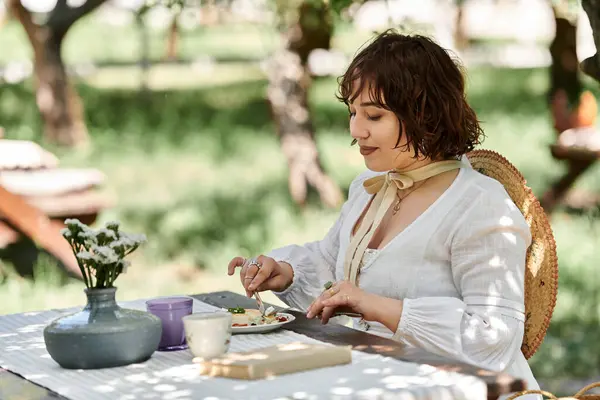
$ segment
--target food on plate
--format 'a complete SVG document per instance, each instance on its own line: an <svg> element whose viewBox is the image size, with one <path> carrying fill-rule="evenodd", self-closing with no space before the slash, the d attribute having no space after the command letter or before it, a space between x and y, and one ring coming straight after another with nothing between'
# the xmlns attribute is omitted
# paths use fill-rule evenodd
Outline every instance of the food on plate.
<svg viewBox="0 0 600 400"><path fill-rule="evenodd" d="M239 307L235 307L233 308L228 308L228 312L232 313L232 327L254 326L285 322L288 320L285 316L274 313L267 313L263 317L259 309L246 309Z"/></svg>
<svg viewBox="0 0 600 400"><path fill-rule="evenodd" d="M269 306L265 311L265 316L268 316L275 313L275 309L271 306Z"/></svg>

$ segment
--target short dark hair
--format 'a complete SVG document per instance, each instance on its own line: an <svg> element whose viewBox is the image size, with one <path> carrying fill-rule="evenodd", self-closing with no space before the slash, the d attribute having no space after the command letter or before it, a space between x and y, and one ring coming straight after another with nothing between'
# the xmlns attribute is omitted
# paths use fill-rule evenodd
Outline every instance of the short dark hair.
<svg viewBox="0 0 600 400"><path fill-rule="evenodd" d="M452 59L449 53L431 39L420 35L405 35L389 29L379 35L355 56L344 74L338 78L339 88L338 99L348 105L356 99L367 85L372 100L382 107L395 113L404 128L408 146L414 146L415 158L420 155L434 159L448 159L457 158L470 151L483 140L484 134L475 113L466 100L464 75L460 64ZM356 91L353 85L358 80L360 84ZM401 131L396 146L400 143Z"/></svg>

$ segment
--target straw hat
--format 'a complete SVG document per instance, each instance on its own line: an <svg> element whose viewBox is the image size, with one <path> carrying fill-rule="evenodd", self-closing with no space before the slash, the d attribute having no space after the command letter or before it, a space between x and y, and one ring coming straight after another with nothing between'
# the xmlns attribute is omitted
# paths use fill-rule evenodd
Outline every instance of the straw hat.
<svg viewBox="0 0 600 400"><path fill-rule="evenodd" d="M531 230L532 238L532 243L527 252L526 261L525 290L525 332L521 349L527 359L535 353L543 340L550 322L556 301L558 285L558 263L554 236L546 214L522 175L510 162L499 154L489 150L475 150L467 154L467 158L475 170L502 183L513 201L523 214Z"/></svg>

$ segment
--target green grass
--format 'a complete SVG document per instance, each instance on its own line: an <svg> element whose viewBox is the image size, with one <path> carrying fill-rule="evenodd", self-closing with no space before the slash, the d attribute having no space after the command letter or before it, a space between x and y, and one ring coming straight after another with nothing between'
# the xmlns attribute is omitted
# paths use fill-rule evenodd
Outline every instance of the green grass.
<svg viewBox="0 0 600 400"><path fill-rule="evenodd" d="M287 187L287 167L276 138L264 97L266 82L255 64L232 63L202 74L184 65L153 68L150 77L151 92L144 98L137 91L136 70L102 70L78 86L86 108L86 118L93 143L88 151L71 152L50 147L40 137L41 127L30 83L0 87L0 122L9 138L34 139L58 153L64 166L96 167L108 176L104 191L117 200L116 206L102 214L100 222L119 219L128 230L146 233L150 242L137 253L131 271L118 280L120 300L159 295L228 289L241 292L238 280L225 274L225 267L231 256L256 254L284 244L311 241L323 236L338 214L336 210L324 210L313 192L305 209L300 211L290 200ZM600 346L593 335L600 323L598 253L599 227L596 213L577 214L558 209L552 221L557 241L560 265L560 287L558 304L548 337L532 361L537 377L592 376L600 374ZM481 68L469 72L469 99L481 118L487 137L482 147L500 151L521 170L538 196L563 172L566 166L553 160L547 147L555 140L545 102L547 72L543 70L504 70ZM346 111L334 98L336 87L334 79L317 79L310 96L323 164L344 190L363 167L361 156L349 144ZM36 283L16 277L9 269L0 285L0 314L81 304L83 296L81 283L64 281L46 261L38 265ZM122 39L112 53L86 44L78 57L76 43L66 45L67 58L107 60L107 54L122 61L133 55L130 39ZM231 40L216 42L219 30L206 30L203 35L215 35L215 41L198 39L197 48L207 52L229 51L235 55L254 55L261 44L248 45ZM28 56L25 48L12 40L19 35L17 27L8 24L0 33L1 48L0 61ZM580 189L600 191L600 169L594 168L577 185ZM348 49L363 42L342 29L335 42ZM78 24L81 38L98 39ZM189 56L196 52L196 44L181 46ZM162 45L157 37L153 55L160 57ZM586 82L598 96L598 85Z"/></svg>

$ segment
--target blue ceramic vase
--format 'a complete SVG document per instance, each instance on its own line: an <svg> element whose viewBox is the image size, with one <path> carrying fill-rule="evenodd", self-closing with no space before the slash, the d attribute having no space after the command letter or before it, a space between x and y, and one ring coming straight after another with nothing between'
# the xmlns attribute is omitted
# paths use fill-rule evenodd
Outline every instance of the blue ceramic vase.
<svg viewBox="0 0 600 400"><path fill-rule="evenodd" d="M73 314L61 317L50 323L44 330L44 338L47 350L50 355L61 367L69 369L92 369L122 366L145 361L156 351L161 338L162 328L160 319L148 312L122 308L116 303L115 296L116 288L86 289L87 305L80 311Z"/></svg>

